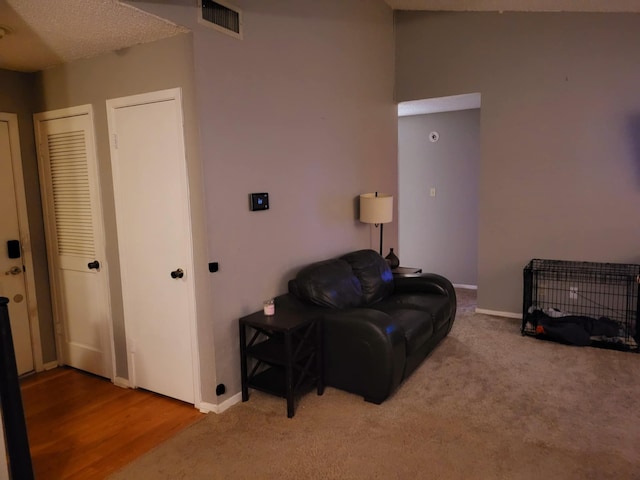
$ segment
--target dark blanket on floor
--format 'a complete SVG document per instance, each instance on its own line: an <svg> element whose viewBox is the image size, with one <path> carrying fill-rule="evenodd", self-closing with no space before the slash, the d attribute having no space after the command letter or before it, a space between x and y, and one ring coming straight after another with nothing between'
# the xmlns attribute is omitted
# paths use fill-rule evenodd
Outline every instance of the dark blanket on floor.
<svg viewBox="0 0 640 480"><path fill-rule="evenodd" d="M618 335L619 327L616 322L606 317L601 317L597 319L586 316L577 316L571 315L554 318L539 310L535 310L530 315L529 320L535 326L535 330L538 335L543 335L548 338L574 345L585 346L589 345L591 341L591 337L599 336L614 337Z"/></svg>

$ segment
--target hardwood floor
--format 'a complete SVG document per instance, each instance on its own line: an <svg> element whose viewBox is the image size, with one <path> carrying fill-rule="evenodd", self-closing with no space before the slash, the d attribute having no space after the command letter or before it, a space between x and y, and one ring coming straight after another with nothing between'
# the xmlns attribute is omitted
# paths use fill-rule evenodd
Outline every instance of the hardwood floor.
<svg viewBox="0 0 640 480"><path fill-rule="evenodd" d="M194 406L145 391L120 388L105 379L68 368L60 368L33 375L21 380L21 388L34 471L36 480L89 479L102 479L169 438L182 429L204 417Z"/></svg>

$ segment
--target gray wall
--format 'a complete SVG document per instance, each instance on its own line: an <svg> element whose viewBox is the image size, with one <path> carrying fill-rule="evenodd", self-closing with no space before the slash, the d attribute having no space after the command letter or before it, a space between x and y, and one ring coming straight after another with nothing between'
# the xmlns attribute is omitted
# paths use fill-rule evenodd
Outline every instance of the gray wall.
<svg viewBox="0 0 640 480"><path fill-rule="evenodd" d="M106 237L106 261L108 266L116 362L116 376L128 378L124 323L115 215L106 111L106 100L113 98L176 87L182 88L189 174L193 179L191 193L196 196L192 201L196 232L194 236L197 274L200 279L206 270L206 246L200 232L204 216L196 187L201 184L200 164L198 153L197 121L195 117L192 51L192 38L189 33L156 42L145 44L52 68L39 72L39 87L42 97L42 111L46 111L86 104L93 105L97 152Z"/></svg>
<svg viewBox="0 0 640 480"><path fill-rule="evenodd" d="M201 218L194 224L198 250L198 337L204 402L218 403L240 391L238 317L260 309L265 299L286 291L286 282L303 264L353 250L377 245L376 231L357 220L357 195L376 190L397 195L397 119L393 96L393 14L384 3L359 0L318 2L294 0L275 2L247 0L235 2L244 12L245 39L240 41L198 24L194 2L151 3L133 2L136 6L191 28L194 33L72 63L41 72L45 110L90 103L94 106L111 281L118 376L127 377L113 200L106 124L105 99L177 86L186 89L187 145L193 201L203 207ZM258 191L270 192L271 210L257 213L248 211L248 193ZM397 242L397 225L393 223L385 227L385 244ZM221 270L213 275L205 271L207 261L219 261ZM217 382L227 385L227 393L219 398L214 394ZM198 199L198 186L204 187L204 197Z"/></svg>
<svg viewBox="0 0 640 480"><path fill-rule="evenodd" d="M37 158L35 146L32 115L39 107L39 93L36 83L36 75L4 70L0 70L0 112L17 114L20 137L20 146L25 186L31 245L25 248L31 248L34 267L36 294L38 305L38 316L43 360L45 364L56 360L55 336L53 325L45 239L44 232L43 216L40 197Z"/></svg>
<svg viewBox="0 0 640 480"><path fill-rule="evenodd" d="M284 0L280 1L240 0L232 2L244 12L244 40L238 40L198 24L192 1L186 6L134 1L135 6L193 29L196 90L206 197L208 244L210 259L220 262L220 272L210 275L208 286L213 309L210 318L201 319L200 337L205 399L215 401L213 377L227 385L227 394L217 400L222 401L240 390L238 317L260 309L265 299L286 291L286 282L302 265L359 248L376 247L377 239L370 226L357 221L356 198L361 192L382 191L397 194L397 116L393 98L393 13L382 1L356 0ZM248 193L264 191L270 194L271 210L264 212L248 211ZM397 223L385 226L385 244L397 242ZM206 369L215 363L215 373Z"/></svg>
<svg viewBox="0 0 640 480"><path fill-rule="evenodd" d="M473 92L482 93L479 210L478 307L497 311L520 312L522 295L522 268L532 257L590 261L640 263L640 89L640 63L638 59L640 40L640 14L516 13L449 13L399 12L396 18L396 93L399 101Z"/></svg>
<svg viewBox="0 0 640 480"><path fill-rule="evenodd" d="M477 212L480 152L480 109L400 117L398 122L399 214L399 255L402 265L420 267L425 271L438 273L450 279L454 284L477 285L478 216ZM439 141L430 142L429 134L434 131L439 132ZM430 188L436 188L435 198L430 196Z"/></svg>

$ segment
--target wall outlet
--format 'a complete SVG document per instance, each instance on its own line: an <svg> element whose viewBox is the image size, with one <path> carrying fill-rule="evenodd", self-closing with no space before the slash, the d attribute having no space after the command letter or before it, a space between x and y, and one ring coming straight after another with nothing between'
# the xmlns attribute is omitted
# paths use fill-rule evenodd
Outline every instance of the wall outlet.
<svg viewBox="0 0 640 480"><path fill-rule="evenodd" d="M572 285L569 290L569 299L573 300L577 300L578 298L578 287L573 287Z"/></svg>

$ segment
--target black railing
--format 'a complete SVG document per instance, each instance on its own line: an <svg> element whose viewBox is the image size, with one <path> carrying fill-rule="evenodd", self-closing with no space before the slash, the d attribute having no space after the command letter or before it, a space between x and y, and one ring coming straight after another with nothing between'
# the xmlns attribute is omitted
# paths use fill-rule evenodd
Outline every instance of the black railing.
<svg viewBox="0 0 640 480"><path fill-rule="evenodd" d="M11 330L8 308L8 299L0 296L0 402L5 433L6 447L10 478L23 480L30 480L34 478L23 406Z"/></svg>

